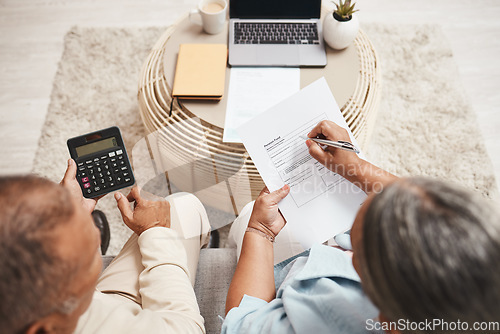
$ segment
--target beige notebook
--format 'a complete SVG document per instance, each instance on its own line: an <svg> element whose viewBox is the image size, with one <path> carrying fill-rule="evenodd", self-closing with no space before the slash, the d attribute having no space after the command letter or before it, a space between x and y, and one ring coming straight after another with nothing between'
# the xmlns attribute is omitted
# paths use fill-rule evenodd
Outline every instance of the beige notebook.
<svg viewBox="0 0 500 334"><path fill-rule="evenodd" d="M180 44L173 87L173 97L188 99L201 99L220 100L224 92L226 67L227 61L227 45L223 44Z"/></svg>

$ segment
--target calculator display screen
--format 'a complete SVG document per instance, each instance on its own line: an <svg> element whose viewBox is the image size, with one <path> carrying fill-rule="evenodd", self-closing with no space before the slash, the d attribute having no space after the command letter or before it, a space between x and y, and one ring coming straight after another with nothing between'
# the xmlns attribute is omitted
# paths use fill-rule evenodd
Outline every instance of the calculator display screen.
<svg viewBox="0 0 500 334"><path fill-rule="evenodd" d="M84 145L82 146L76 147L76 152L79 158L80 157L94 153L111 148L116 147L118 146L117 141L115 137L111 137L93 143Z"/></svg>

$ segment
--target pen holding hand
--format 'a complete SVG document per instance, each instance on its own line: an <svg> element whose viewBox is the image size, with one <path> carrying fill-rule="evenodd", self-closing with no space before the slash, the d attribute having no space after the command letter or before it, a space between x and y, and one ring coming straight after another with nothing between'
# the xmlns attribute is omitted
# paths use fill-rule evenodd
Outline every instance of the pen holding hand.
<svg viewBox="0 0 500 334"><path fill-rule="evenodd" d="M328 146L341 149L359 154L360 150L350 142L344 141L338 140L340 141L334 141L325 139L317 138L313 138L305 137L304 135L304 139L309 139L313 141L322 145Z"/></svg>
<svg viewBox="0 0 500 334"><path fill-rule="evenodd" d="M307 136L310 139L306 141L311 156L330 170L339 174L345 176L349 169L353 168L356 169L364 161L354 152L358 151L350 142L350 138L347 130L339 126L333 122L324 120L316 125ZM317 138L318 137L323 138L329 141L337 142L346 142L350 144L350 149L346 147L345 148L333 147L331 143L324 149L321 148L320 143L315 142L313 138Z"/></svg>

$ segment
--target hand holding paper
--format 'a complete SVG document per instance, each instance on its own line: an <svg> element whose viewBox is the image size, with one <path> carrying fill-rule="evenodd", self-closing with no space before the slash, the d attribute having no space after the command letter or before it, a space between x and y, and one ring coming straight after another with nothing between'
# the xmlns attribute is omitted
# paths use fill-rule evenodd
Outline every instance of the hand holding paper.
<svg viewBox="0 0 500 334"><path fill-rule="evenodd" d="M271 193L267 188L263 189L255 202L248 226L259 230L266 234L272 234L271 237L274 238L279 233L286 223L286 222L278 210L278 203L288 195L290 189L286 184L285 186Z"/></svg>
<svg viewBox="0 0 500 334"><path fill-rule="evenodd" d="M312 157L302 137L314 130L321 121L330 120L344 128L346 132L339 131L341 137L357 146L356 141L349 129L324 78L315 82L251 120L239 128L239 134L269 190L273 191L288 183L290 187L290 194L280 202L279 207L296 239L307 249L314 243L323 242L350 227L360 206L366 197L365 193L338 174L331 171ZM327 156L318 155L328 164ZM353 159L358 157L353 151L344 153L354 155ZM344 138L347 132L348 138Z"/></svg>

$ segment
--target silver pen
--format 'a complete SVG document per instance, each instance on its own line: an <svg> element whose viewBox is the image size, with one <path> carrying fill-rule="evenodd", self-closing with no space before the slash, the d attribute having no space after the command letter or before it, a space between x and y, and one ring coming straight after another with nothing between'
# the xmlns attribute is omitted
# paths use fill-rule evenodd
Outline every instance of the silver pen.
<svg viewBox="0 0 500 334"><path fill-rule="evenodd" d="M314 141L320 144L329 146L345 150L354 152L358 154L360 153L360 150L355 146L351 143L346 141L333 141L324 139L316 138L310 138L306 136L301 136L305 139Z"/></svg>

